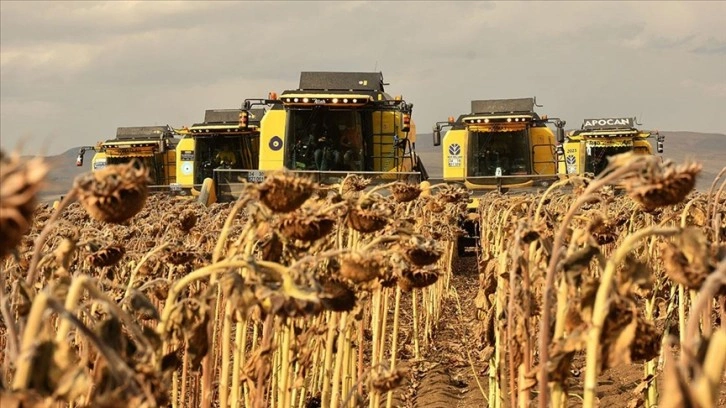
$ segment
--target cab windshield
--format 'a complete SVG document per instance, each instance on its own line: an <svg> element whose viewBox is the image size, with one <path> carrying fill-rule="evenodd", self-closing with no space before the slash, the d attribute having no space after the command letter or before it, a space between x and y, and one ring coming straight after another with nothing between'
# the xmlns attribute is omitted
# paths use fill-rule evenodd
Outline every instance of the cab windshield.
<svg viewBox="0 0 726 408"><path fill-rule="evenodd" d="M130 162L135 159L139 162L146 168L149 170L149 176L155 185L161 185L165 184L163 177L163 165L161 160L157 160L157 156L161 154L156 154L155 156L149 157L133 157L129 156L123 157L106 157L106 164L109 165L125 164Z"/></svg>
<svg viewBox="0 0 726 408"><path fill-rule="evenodd" d="M195 172L195 184L201 184L205 178L212 178L214 173L214 169L258 169L259 145L259 134L250 134L248 135L235 135L229 136L219 135L215 135L208 137L198 137L196 141L195 167L199 170Z"/></svg>
<svg viewBox="0 0 726 408"><path fill-rule="evenodd" d="M608 166L608 158L615 155L627 152L633 150L632 146L599 146L588 143L585 165L585 172L597 175L603 171Z"/></svg>
<svg viewBox="0 0 726 408"><path fill-rule="evenodd" d="M325 107L316 107L312 109L293 109L288 112L287 134L288 146L285 157L285 166L290 169L303 170L330 171L363 171L366 167L365 154L367 147L363 135L370 132L366 118L365 111L357 110L335 110Z"/></svg>
<svg viewBox="0 0 726 408"><path fill-rule="evenodd" d="M524 175L531 174L531 167L527 129L523 130L507 132L469 132L469 145L467 161L468 177L482 177L502 175Z"/></svg>

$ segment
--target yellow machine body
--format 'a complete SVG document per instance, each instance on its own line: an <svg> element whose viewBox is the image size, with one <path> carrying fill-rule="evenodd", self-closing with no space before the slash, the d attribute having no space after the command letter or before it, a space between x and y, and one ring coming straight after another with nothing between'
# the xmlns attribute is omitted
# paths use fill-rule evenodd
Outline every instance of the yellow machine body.
<svg viewBox="0 0 726 408"><path fill-rule="evenodd" d="M557 160L555 134L547 125L550 120L534 112L534 98L472 101L472 113L462 115L456 120L452 117L446 122L438 122L435 128L435 139L441 139L443 180L449 183L461 183L469 190L482 192L498 189L518 189L549 184L557 178ZM440 138L441 124L451 128ZM471 206L477 205L475 200Z"/></svg>
<svg viewBox="0 0 726 408"><path fill-rule="evenodd" d="M366 173L372 178L391 179L400 178L402 173L414 173L423 167L415 153L415 126L411 119L411 106L399 97L393 98L384 92L381 73L302 72L299 89L284 91L261 121L259 162L261 171L277 170L282 168L315 175L322 181L329 176L340 177L350 173Z"/></svg>
<svg viewBox="0 0 726 408"><path fill-rule="evenodd" d="M178 139L174 138L175 134L167 127L152 126L154 127L127 127L118 129L116 139L111 139L104 142L100 142L95 146L82 147L77 160L77 165L82 165L84 152L93 149L95 153L91 161L91 171L97 171L104 168L108 165L123 164L135 159L148 169L153 185L164 186L176 183L176 158L175 149Z"/></svg>
<svg viewBox="0 0 726 408"><path fill-rule="evenodd" d="M264 112L242 109L217 109L205 111L205 121L179 131L183 136L176 148L177 171L176 176L178 186L184 190L201 187L205 179L214 177L215 170L255 170L259 168L260 146L260 133L259 122L264 116ZM234 173L224 175L230 178L234 178Z"/></svg>
<svg viewBox="0 0 726 408"><path fill-rule="evenodd" d="M585 119L582 129L569 132L562 146L562 157L559 161L558 172L563 175L597 175L606 167L610 156L630 151L640 154L653 155L654 150L648 139L656 137L658 145L658 150L662 150L663 138L657 131L643 131L636 128L635 118L608 118L604 119Z"/></svg>

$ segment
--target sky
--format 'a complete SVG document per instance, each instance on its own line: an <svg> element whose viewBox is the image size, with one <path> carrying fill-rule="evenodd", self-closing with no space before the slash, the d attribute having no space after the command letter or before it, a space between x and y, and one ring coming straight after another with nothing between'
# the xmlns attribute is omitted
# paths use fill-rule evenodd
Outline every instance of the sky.
<svg viewBox="0 0 726 408"><path fill-rule="evenodd" d="M413 115L419 133L429 132L434 122L469 112L471 99L537 97L538 113L567 120L567 128L579 128L584 118L636 116L647 129L726 133L723 109L726 103L726 2L472 2L332 2L194 2L190 1L38 2L0 1L0 146L5 150L19 150L24 154L54 154L114 137L117 126L169 125L176 127L202 122L205 109L239 107L245 98L265 98L269 93L297 88L300 71L382 71L389 94L400 95L414 106Z"/></svg>

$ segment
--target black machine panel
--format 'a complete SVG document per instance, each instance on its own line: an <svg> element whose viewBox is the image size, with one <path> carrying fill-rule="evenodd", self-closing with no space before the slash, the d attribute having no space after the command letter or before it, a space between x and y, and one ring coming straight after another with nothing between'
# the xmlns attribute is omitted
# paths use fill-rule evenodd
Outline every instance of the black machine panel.
<svg viewBox="0 0 726 408"><path fill-rule="evenodd" d="M299 89L310 90L330 90L363 91L384 91L382 74L374 72L365 73L343 72L301 72Z"/></svg>
<svg viewBox="0 0 726 408"><path fill-rule="evenodd" d="M475 100L471 102L472 113L487 113L491 114L504 113L530 113L534 112L534 98L519 98L517 99L480 100Z"/></svg>

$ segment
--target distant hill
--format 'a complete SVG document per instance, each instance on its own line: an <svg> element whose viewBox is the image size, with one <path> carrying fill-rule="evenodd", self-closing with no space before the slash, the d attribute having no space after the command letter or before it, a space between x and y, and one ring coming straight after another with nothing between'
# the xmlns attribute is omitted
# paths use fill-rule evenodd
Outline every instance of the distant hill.
<svg viewBox="0 0 726 408"><path fill-rule="evenodd" d="M707 189L717 174L726 164L726 135L714 133L701 133L685 131L660 131L666 136L664 157L671 159L678 163L682 162L687 158L695 159L703 164L704 169L698 182L697 189ZM90 170L90 159L93 152L87 152L86 161L83 167L75 167L75 161L78 151L78 147L74 147L59 155L47 156L46 159L51 168L46 180L46 187L42 193L44 201L55 199L64 194L70 189L76 176ZM442 155L440 147L433 147L432 134L418 134L416 148L432 178L440 178L442 174Z"/></svg>
<svg viewBox="0 0 726 408"><path fill-rule="evenodd" d="M86 161L82 167L77 167L75 164L79 148L72 148L61 154L46 157L46 163L51 167L46 178L46 186L41 194L40 201L50 201L55 200L69 191L73 184L75 177L90 170L90 162L93 152L86 153Z"/></svg>

